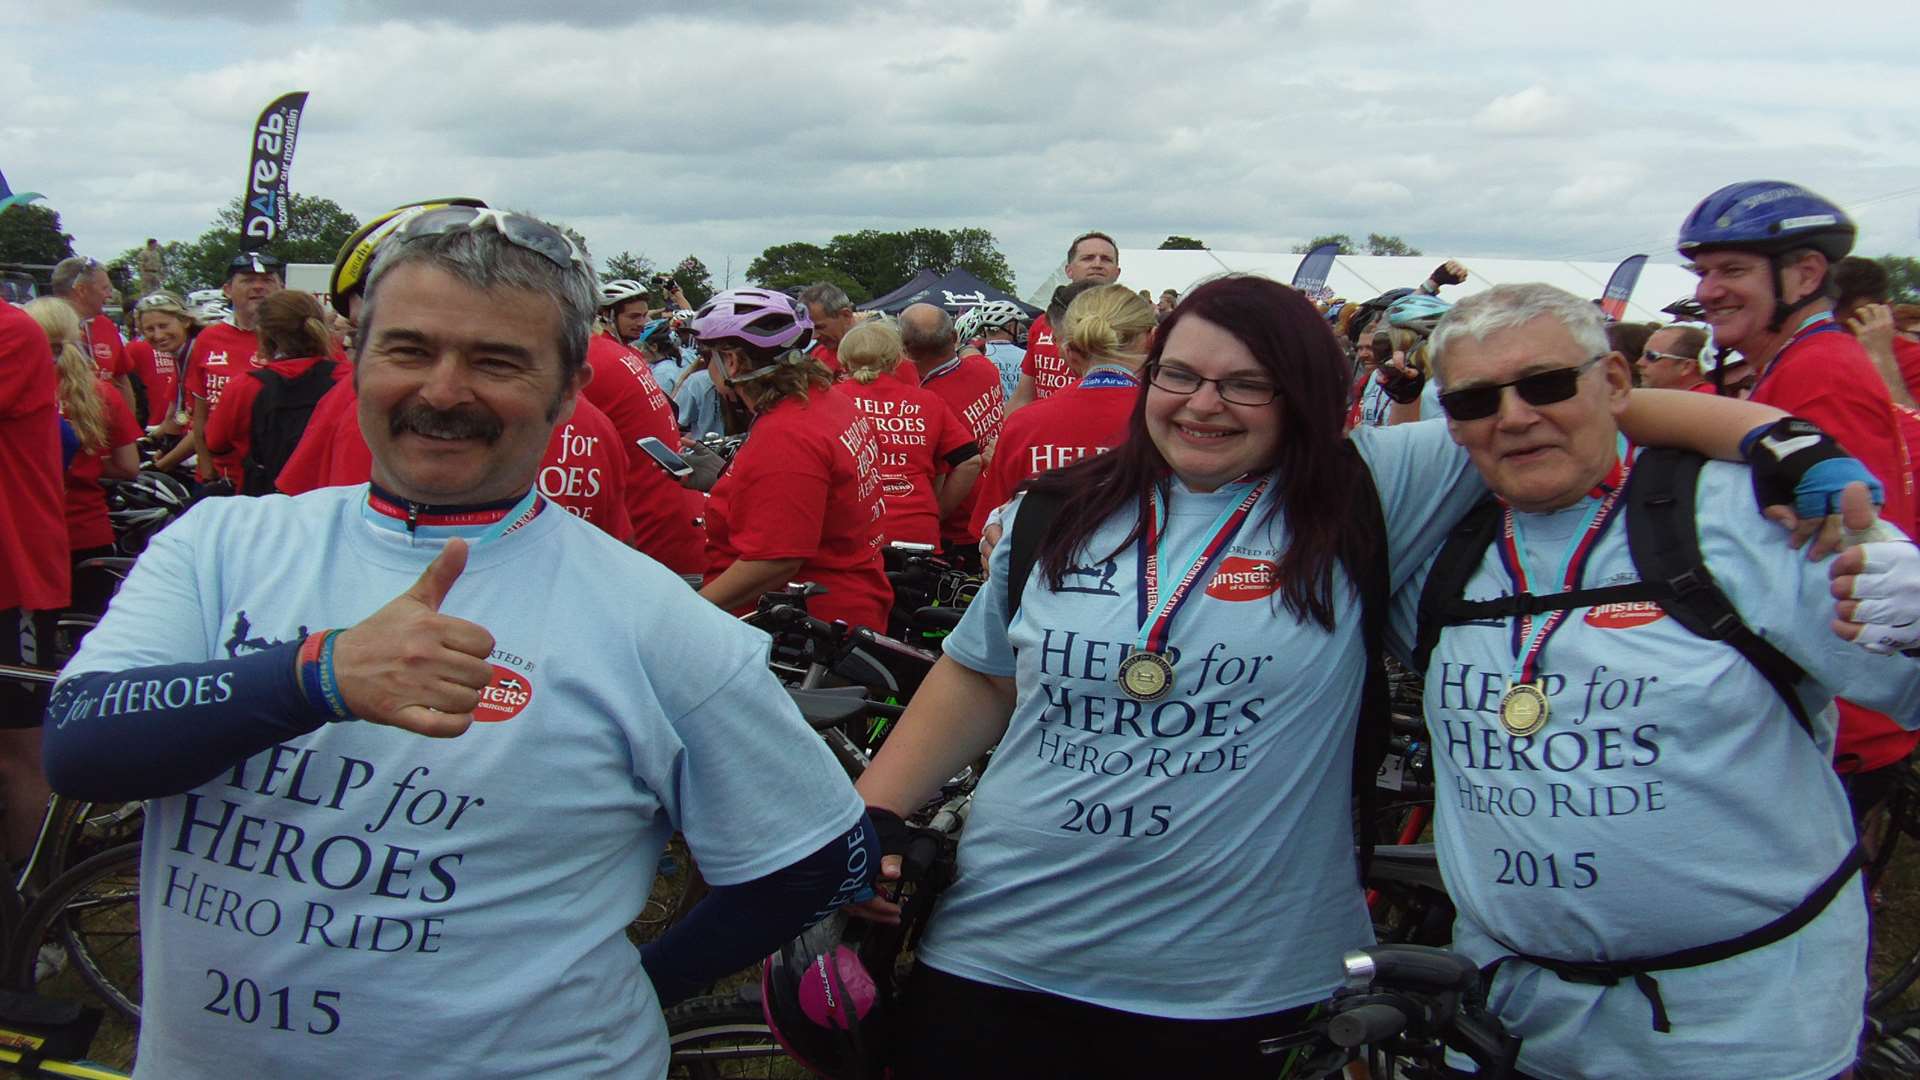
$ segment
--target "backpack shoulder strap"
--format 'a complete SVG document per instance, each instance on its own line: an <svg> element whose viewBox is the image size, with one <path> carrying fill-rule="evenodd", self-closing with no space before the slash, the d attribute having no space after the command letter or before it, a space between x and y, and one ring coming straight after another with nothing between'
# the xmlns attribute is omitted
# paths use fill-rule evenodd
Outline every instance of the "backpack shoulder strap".
<svg viewBox="0 0 1920 1080"><path fill-rule="evenodd" d="M1024 496L1006 542L1010 544L1007 586L1006 619L1009 626L1020 606L1028 579L1037 560L1039 548L1064 506L1065 500L1061 494L1029 490Z"/></svg>
<svg viewBox="0 0 1920 1080"><path fill-rule="evenodd" d="M1344 442L1353 463L1359 491L1351 507L1350 535L1370 537L1372 542L1360 546L1372 555L1349 570L1360 599L1365 654L1361 703L1356 721L1352 784L1356 807L1357 868L1363 885L1370 870L1371 856L1378 839L1377 776L1391 739L1390 694L1385 667L1385 637L1390 604L1390 584L1387 560L1387 527L1372 473L1350 439Z"/></svg>
<svg viewBox="0 0 1920 1080"><path fill-rule="evenodd" d="M1656 598L1662 609L1688 630L1703 639L1725 642L1743 655L1771 685L1808 736L1813 736L1811 717L1795 689L1805 674L1799 665L1750 629L1706 568L1699 544L1695 496L1703 458L1695 453L1651 448L1640 451L1630 474L1626 523L1631 558L1643 581L1656 585L1663 594Z"/></svg>
<svg viewBox="0 0 1920 1080"><path fill-rule="evenodd" d="M1469 511L1453 529L1442 546L1429 573L1418 602L1416 639L1413 651L1414 669L1424 674L1442 630L1460 620L1453 610L1461 600L1467 583L1495 538L1501 518L1501 507L1489 497Z"/></svg>

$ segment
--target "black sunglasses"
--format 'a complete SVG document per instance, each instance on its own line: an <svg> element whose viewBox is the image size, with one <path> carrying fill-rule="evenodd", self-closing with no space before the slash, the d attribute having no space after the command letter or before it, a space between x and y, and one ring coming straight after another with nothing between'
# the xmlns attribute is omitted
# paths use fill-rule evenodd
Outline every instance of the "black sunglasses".
<svg viewBox="0 0 1920 1080"><path fill-rule="evenodd" d="M1443 409L1451 419L1458 421L1478 420L1494 415L1499 409L1503 390L1510 386L1528 405L1543 406L1566 401L1577 392L1578 379L1585 371L1610 354L1600 354L1579 365L1537 372L1506 383L1476 386L1440 393L1439 401Z"/></svg>

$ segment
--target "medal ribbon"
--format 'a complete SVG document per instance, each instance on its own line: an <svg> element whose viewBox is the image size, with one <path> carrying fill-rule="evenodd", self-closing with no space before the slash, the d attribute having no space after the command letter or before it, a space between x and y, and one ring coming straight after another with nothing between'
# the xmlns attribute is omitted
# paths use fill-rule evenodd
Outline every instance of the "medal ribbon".
<svg viewBox="0 0 1920 1080"><path fill-rule="evenodd" d="M1587 559L1620 507L1634 449L1619 435L1616 461L1605 479L1588 495L1591 502L1581 528L1577 530L1563 556L1559 577L1561 592L1579 589ZM1532 616L1523 614L1518 618L1513 636L1516 668L1510 683L1531 683L1539 677L1541 658L1548 640L1562 626L1572 610L1566 609L1548 612L1537 627ZM1518 596L1531 592L1526 564L1521 516L1510 507L1505 507L1497 550Z"/></svg>
<svg viewBox="0 0 1920 1080"><path fill-rule="evenodd" d="M1159 484L1153 487L1145 500L1140 563L1141 589L1141 630L1136 644L1140 650L1159 653L1166 649L1173 617L1189 596L1193 586L1222 554L1266 489L1269 480L1262 478L1238 503L1223 510L1187 560L1174 588L1163 598L1159 595L1159 560L1162 537L1159 527L1161 516Z"/></svg>
<svg viewBox="0 0 1920 1080"><path fill-rule="evenodd" d="M1831 312L1821 312L1809 317L1801 323L1787 343L1781 347L1756 380L1754 386L1754 392L1772 374L1781 361L1792 348L1807 338L1822 332L1837 332L1842 330Z"/></svg>
<svg viewBox="0 0 1920 1080"><path fill-rule="evenodd" d="M1079 385L1086 388L1137 388L1141 383L1133 373L1122 368L1110 367L1100 367L1089 370Z"/></svg>
<svg viewBox="0 0 1920 1080"><path fill-rule="evenodd" d="M535 485L511 507L478 508L448 512L409 513L408 507L392 500L376 489L371 489L363 506L363 514L411 522L410 537L418 526L436 527L456 527L486 525L491 526L469 541L471 547L477 547L518 529L533 520L546 505Z"/></svg>

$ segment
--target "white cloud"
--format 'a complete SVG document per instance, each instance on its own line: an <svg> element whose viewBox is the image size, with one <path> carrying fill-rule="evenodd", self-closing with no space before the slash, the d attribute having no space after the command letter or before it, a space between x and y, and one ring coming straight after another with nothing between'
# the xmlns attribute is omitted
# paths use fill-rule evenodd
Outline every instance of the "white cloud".
<svg viewBox="0 0 1920 1080"><path fill-rule="evenodd" d="M1500 134L1529 134L1554 132L1572 112L1571 103L1542 85L1536 84L1518 92L1493 99L1475 115L1474 122L1480 129Z"/></svg>

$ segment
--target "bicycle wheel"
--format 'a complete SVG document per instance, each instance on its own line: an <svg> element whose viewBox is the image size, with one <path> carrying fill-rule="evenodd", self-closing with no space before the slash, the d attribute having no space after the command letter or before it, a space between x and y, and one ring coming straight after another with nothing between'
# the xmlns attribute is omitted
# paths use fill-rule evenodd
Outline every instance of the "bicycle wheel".
<svg viewBox="0 0 1920 1080"><path fill-rule="evenodd" d="M769 1029L758 1001L744 992L691 999L665 1011L671 1048L668 1076L671 1080L719 1080L723 1078L752 1078L758 1080L797 1080L810 1076L807 1070L786 1055Z"/></svg>
<svg viewBox="0 0 1920 1080"><path fill-rule="evenodd" d="M57 797L46 831L43 881L49 882L93 855L141 839L144 823L144 804L140 802L94 803Z"/></svg>
<svg viewBox="0 0 1920 1080"><path fill-rule="evenodd" d="M1868 1003L1870 1012L1900 1007L1902 996L1920 980L1920 930L1889 917L1889 912L1876 910L1872 931L1872 973ZM1913 887L1888 878L1912 875L1911 857L1898 860L1909 865L1904 869L1893 865L1895 850L1904 846L1909 853L1920 840L1920 778L1911 763L1903 766L1898 785L1889 795L1883 810L1882 827L1876 830L1878 851L1868 870L1869 887L1878 890L1884 886L1897 891Z"/></svg>
<svg viewBox="0 0 1920 1080"><path fill-rule="evenodd" d="M707 893L708 888L682 838L676 834L662 856L646 903L627 931L629 939L637 946L657 939L666 929L685 915Z"/></svg>
<svg viewBox="0 0 1920 1080"><path fill-rule="evenodd" d="M137 1025L140 1017L139 869L140 847L135 842L90 857L56 879L27 908L11 950L7 984L20 990L33 991L41 948L52 942L62 946L70 963L96 995L118 1014Z"/></svg>

